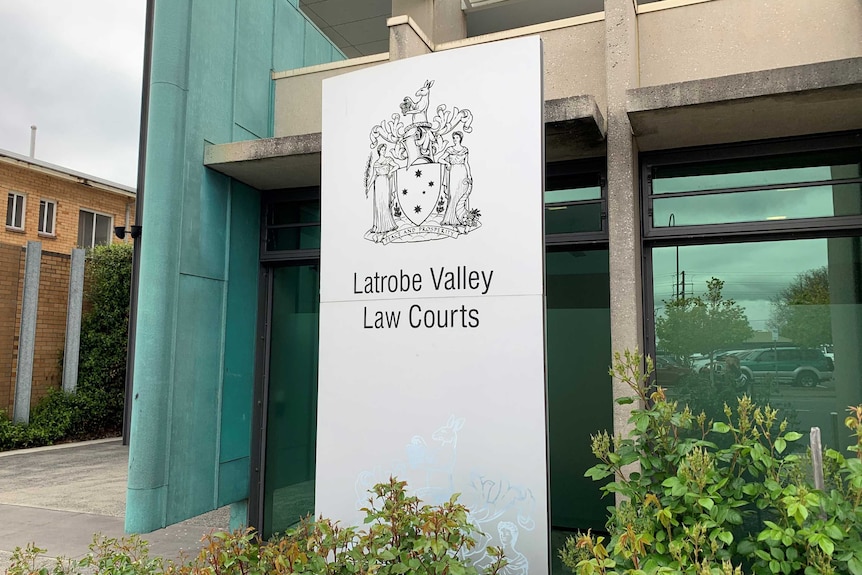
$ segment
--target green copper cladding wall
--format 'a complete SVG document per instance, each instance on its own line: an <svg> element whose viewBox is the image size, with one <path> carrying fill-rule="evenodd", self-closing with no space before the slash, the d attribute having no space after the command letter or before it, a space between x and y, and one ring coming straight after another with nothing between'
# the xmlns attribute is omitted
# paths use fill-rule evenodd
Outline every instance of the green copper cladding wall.
<svg viewBox="0 0 862 575"><path fill-rule="evenodd" d="M258 278L259 192L202 166L204 143L221 143L272 136L272 72L342 59L343 55L299 12L296 0L156 0L148 137L135 374L126 516L127 532L148 532L248 497L249 465Z"/></svg>

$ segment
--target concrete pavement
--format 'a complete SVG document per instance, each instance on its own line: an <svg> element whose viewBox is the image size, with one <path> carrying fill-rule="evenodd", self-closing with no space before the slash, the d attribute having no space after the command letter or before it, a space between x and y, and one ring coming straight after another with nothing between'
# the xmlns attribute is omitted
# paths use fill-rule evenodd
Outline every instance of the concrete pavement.
<svg viewBox="0 0 862 575"><path fill-rule="evenodd" d="M95 534L119 538L123 533L128 456L128 450L119 439L112 439L0 453L0 570L6 572L13 549L32 543L47 550L47 557L78 558L86 554ZM227 530L229 521L229 506L143 536L150 544L150 555L174 558L197 554L203 534L216 530Z"/></svg>

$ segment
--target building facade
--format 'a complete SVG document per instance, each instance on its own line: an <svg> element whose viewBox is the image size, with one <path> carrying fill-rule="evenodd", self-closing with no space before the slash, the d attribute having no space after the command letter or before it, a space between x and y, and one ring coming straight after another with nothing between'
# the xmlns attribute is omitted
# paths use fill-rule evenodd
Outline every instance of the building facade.
<svg viewBox="0 0 862 575"><path fill-rule="evenodd" d="M670 386L705 356L710 371L720 372L719 351L758 351L739 360L754 390L769 390L802 430L817 424L833 445L847 441L838 425L846 406L862 403L862 255L862 6L854 0L828 2L740 0L465 2L454 0L295 3L278 0L260 9L225 0L217 10L189 1L156 8L141 284L162 278L162 288L140 297L127 529L147 531L227 503L265 533L281 530L313 509L319 258L320 196L321 80L388 61L526 35L541 35L544 47L547 350L551 533L603 525L606 502L583 472L593 463L588 436L601 428L624 434L630 407L614 403L629 390L606 374L613 350L641 348L660 359L657 382ZM705 331L671 319L695 305L733 308L740 322L723 323L719 313Z"/></svg>
<svg viewBox="0 0 862 575"><path fill-rule="evenodd" d="M0 365L0 410L11 416L16 384L19 337L27 242L41 241L42 247L37 326L33 365L31 405L61 384L60 358L65 342L71 251L75 248L88 248L118 240L114 235L113 226L129 226L135 217L135 189L0 149L0 194L4 199L5 226L0 229Z"/></svg>

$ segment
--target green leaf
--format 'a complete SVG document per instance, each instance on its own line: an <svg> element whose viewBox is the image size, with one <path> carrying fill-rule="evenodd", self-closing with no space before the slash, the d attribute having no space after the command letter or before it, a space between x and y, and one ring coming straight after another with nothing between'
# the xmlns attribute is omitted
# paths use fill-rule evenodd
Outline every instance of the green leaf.
<svg viewBox="0 0 862 575"><path fill-rule="evenodd" d="M615 400L618 405L626 405L634 403L634 398L630 397L622 397Z"/></svg>
<svg viewBox="0 0 862 575"><path fill-rule="evenodd" d="M751 541L746 539L739 542L737 546L737 553L741 555L746 556L751 555L756 549L756 545Z"/></svg>
<svg viewBox="0 0 862 575"><path fill-rule="evenodd" d="M862 575L862 562L854 556L849 560L847 564L848 568L852 575Z"/></svg>
<svg viewBox="0 0 862 575"><path fill-rule="evenodd" d="M718 535L718 539L725 543L727 545L731 545L733 541L733 536L731 532L722 530Z"/></svg>
<svg viewBox="0 0 862 575"><path fill-rule="evenodd" d="M784 435L784 439L787 441L794 441L798 440L804 436L800 433L794 431L790 431L792 432L789 432Z"/></svg>
<svg viewBox="0 0 862 575"><path fill-rule="evenodd" d="M720 422L714 422L713 425L712 430L718 433L727 433L730 431L730 427L726 423Z"/></svg>
<svg viewBox="0 0 862 575"><path fill-rule="evenodd" d="M841 529L837 526L833 524L827 524L825 529L826 534L831 538L835 540L841 540L844 538L844 534Z"/></svg>
<svg viewBox="0 0 862 575"><path fill-rule="evenodd" d="M787 445L785 440L781 438L776 439L776 440L774 445L777 452L782 454L785 450Z"/></svg>
<svg viewBox="0 0 862 575"><path fill-rule="evenodd" d="M594 481L598 481L610 476L613 472L608 469L606 465L597 465L590 468L585 472L584 476L593 479Z"/></svg>
<svg viewBox="0 0 862 575"><path fill-rule="evenodd" d="M698 503L703 507L709 510L711 510L714 506L714 502L713 500L709 498L704 497L698 499Z"/></svg>

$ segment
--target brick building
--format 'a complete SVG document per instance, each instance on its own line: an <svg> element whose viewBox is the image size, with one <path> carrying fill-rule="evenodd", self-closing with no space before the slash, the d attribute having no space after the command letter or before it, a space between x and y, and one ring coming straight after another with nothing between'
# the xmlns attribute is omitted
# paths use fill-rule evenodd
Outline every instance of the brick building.
<svg viewBox="0 0 862 575"><path fill-rule="evenodd" d="M41 269L31 403L34 404L52 388L58 388L61 383L60 355L64 345L71 250L78 247L85 248L118 240L113 233L113 226L129 226L134 220L135 189L0 149L0 194L5 200L3 214L5 225L0 228L0 411L11 414L14 398L18 343L20 328L26 246L28 241L40 241L42 245Z"/></svg>

